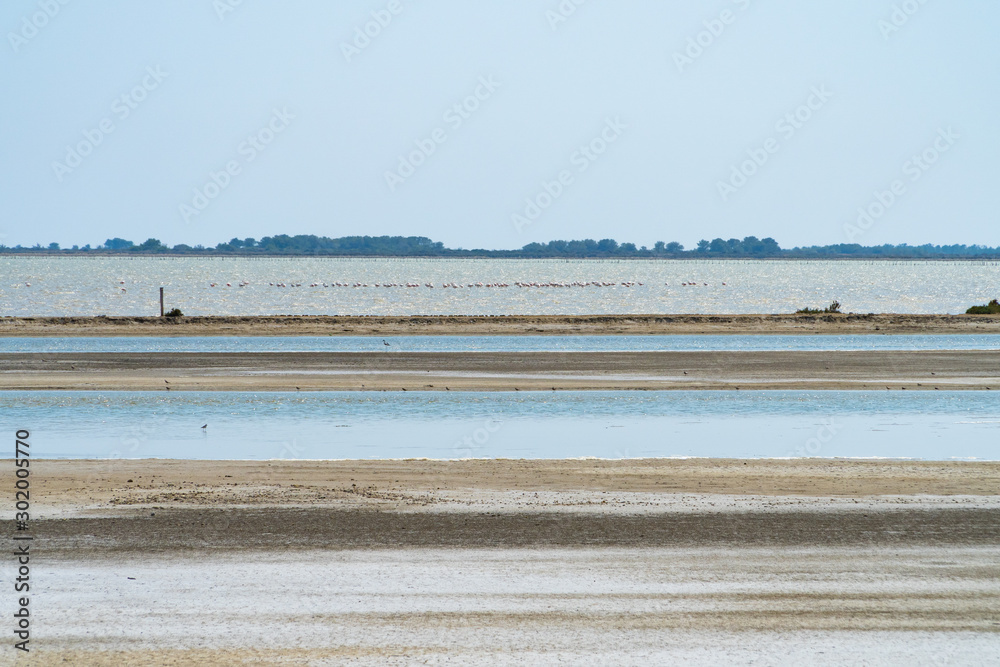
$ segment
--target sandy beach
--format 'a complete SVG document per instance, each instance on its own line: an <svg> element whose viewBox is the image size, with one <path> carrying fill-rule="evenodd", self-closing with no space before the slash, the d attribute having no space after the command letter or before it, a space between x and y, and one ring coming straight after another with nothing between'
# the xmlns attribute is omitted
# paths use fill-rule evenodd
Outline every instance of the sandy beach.
<svg viewBox="0 0 1000 667"><path fill-rule="evenodd" d="M143 391L220 390L243 391L388 390L397 391L704 390L771 389L941 390L1000 390L1000 350L958 351L575 352L474 352L451 353L419 352L339 353L20 353L0 354L0 390L128 390Z"/></svg>
<svg viewBox="0 0 1000 667"><path fill-rule="evenodd" d="M33 549L39 610L36 660L80 664L391 664L632 664L682 660L688 664L748 663L779 664L853 664L980 664L1000 648L1000 464L879 461L753 460L687 460L214 462L164 461L36 461L32 468L36 508Z"/></svg>
<svg viewBox="0 0 1000 667"><path fill-rule="evenodd" d="M217 316L168 318L146 317L0 317L0 336L316 336L339 335L373 336L422 335L582 335L725 334L925 334L1000 333L1000 316L873 314L784 315L780 314L742 315L651 314L647 315L569 315L448 316Z"/></svg>

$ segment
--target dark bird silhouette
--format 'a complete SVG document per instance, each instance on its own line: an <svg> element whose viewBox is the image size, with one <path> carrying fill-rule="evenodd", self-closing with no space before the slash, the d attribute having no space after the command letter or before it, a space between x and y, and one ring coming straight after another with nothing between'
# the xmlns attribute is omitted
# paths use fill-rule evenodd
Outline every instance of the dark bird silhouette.
<svg viewBox="0 0 1000 667"><path fill-rule="evenodd" d="M202 426L201 429L207 429L208 424L206 424Z"/></svg>
<svg viewBox="0 0 1000 667"><path fill-rule="evenodd" d="M384 338L382 341L384 346L390 346L390 345Z"/></svg>

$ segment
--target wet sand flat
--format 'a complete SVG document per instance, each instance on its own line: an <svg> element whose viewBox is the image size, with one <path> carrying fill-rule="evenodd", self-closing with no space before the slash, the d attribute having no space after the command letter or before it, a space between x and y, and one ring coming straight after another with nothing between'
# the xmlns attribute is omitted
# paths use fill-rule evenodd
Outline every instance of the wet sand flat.
<svg viewBox="0 0 1000 667"><path fill-rule="evenodd" d="M748 496L853 500L902 497L1000 497L1000 462L974 461L952 462L926 461L806 459L560 459L556 460L472 459L459 460L203 461L148 459L40 460L33 464L32 488L38 493L32 504L47 517L70 510L78 515L85 510L112 510L133 507L207 508L249 506L326 506L353 509L382 509L424 505L428 499L443 494L480 492L560 494L707 494L715 496ZM0 470L0 483L13 481L12 467ZM543 498L542 505L557 507Z"/></svg>
<svg viewBox="0 0 1000 667"><path fill-rule="evenodd" d="M968 351L824 351L652 352L440 352L327 353L305 352L273 353L0 353L0 390L222 390L241 391L350 390L456 390L479 391L504 390L755 389L1000 390L1000 350L972 350Z"/></svg>
<svg viewBox="0 0 1000 667"><path fill-rule="evenodd" d="M274 548L375 549L410 547L494 548L611 546L649 547L727 545L1000 545L1000 463L982 462L660 459L622 460L482 460L448 461L171 461L167 460L35 461L33 469L37 537L46 543L46 554L70 558L148 552L269 550Z"/></svg>
<svg viewBox="0 0 1000 667"><path fill-rule="evenodd" d="M877 664L900 665L987 664L1000 650L1000 463L962 462L692 459L688 460L244 461L33 461L33 517L37 664L313 664L317 665L510 664ZM12 467L4 467L0 482L11 483Z"/></svg>
<svg viewBox="0 0 1000 667"><path fill-rule="evenodd" d="M75 558L85 553L158 553L197 548L225 551L271 549L283 547L349 549L413 547L684 546L725 545L797 545L1000 544L1000 462L946 462L666 459L622 460L483 460L447 461L186 461L148 460L36 461L34 467L35 513L44 519L36 529L49 554Z"/></svg>
<svg viewBox="0 0 1000 667"><path fill-rule="evenodd" d="M672 665L989 665L1000 651L1000 588L995 573L1000 548L944 546L893 548L776 548L556 549L401 549L377 551L276 551L226 556L196 552L161 559L129 555L111 561L46 563L44 583L34 597L50 606L36 620L36 664L117 665L442 665Z"/></svg>

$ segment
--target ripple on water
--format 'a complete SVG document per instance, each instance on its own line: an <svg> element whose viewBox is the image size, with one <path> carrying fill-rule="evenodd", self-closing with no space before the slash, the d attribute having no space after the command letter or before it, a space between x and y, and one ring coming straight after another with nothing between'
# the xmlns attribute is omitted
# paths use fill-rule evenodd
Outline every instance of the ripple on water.
<svg viewBox="0 0 1000 667"><path fill-rule="evenodd" d="M481 315L530 314L753 313L788 313L804 306L824 306L837 299L851 312L955 313L998 296L992 291L1000 281L1000 262L934 261L573 260L284 258L10 257L0 257L0 313L28 316L146 315L158 312L158 288L166 287L168 303L191 315L343 314L364 315L464 314ZM517 283L534 283L541 286L517 287Z"/></svg>

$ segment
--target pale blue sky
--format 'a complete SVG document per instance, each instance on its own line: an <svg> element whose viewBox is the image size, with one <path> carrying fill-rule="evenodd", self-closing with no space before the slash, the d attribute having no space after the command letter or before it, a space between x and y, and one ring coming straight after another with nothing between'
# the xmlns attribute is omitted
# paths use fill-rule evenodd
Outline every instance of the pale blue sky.
<svg viewBox="0 0 1000 667"><path fill-rule="evenodd" d="M996 200L1000 175L1000 48L996 39L1000 5L992 0L820 0L724 0L677 2L588 0L563 22L551 21L560 0L508 2L448 0L336 2L244 0L230 12L218 13L229 0L111 1L8 0L0 10L4 41L0 51L0 202L0 241L9 244L98 244L110 236L212 245L230 238L284 233L425 235L455 247L510 248L557 238L615 238L640 244L677 240L690 247L703 237L773 236L785 246L847 242L974 243L1000 245ZM401 182L386 177L410 151L433 136L445 140ZM896 200L866 229L844 229L898 179ZM724 199L719 186L750 152L768 160ZM366 46L345 56L344 49L375 11L393 18ZM114 129L77 162L67 151L103 124ZM701 34L705 49L680 67L676 57L706 29L705 21L721 35ZM808 101L814 105L797 128L779 122ZM231 162L235 173L217 194L210 176ZM894 6L917 10L889 33ZM532 221L526 215L527 197L548 206ZM259 133L274 140L259 151L243 141ZM917 168L907 160L927 150L936 163ZM447 111L478 91L463 118ZM579 148L592 142L604 154L584 157ZM194 196L207 185L211 201Z"/></svg>

